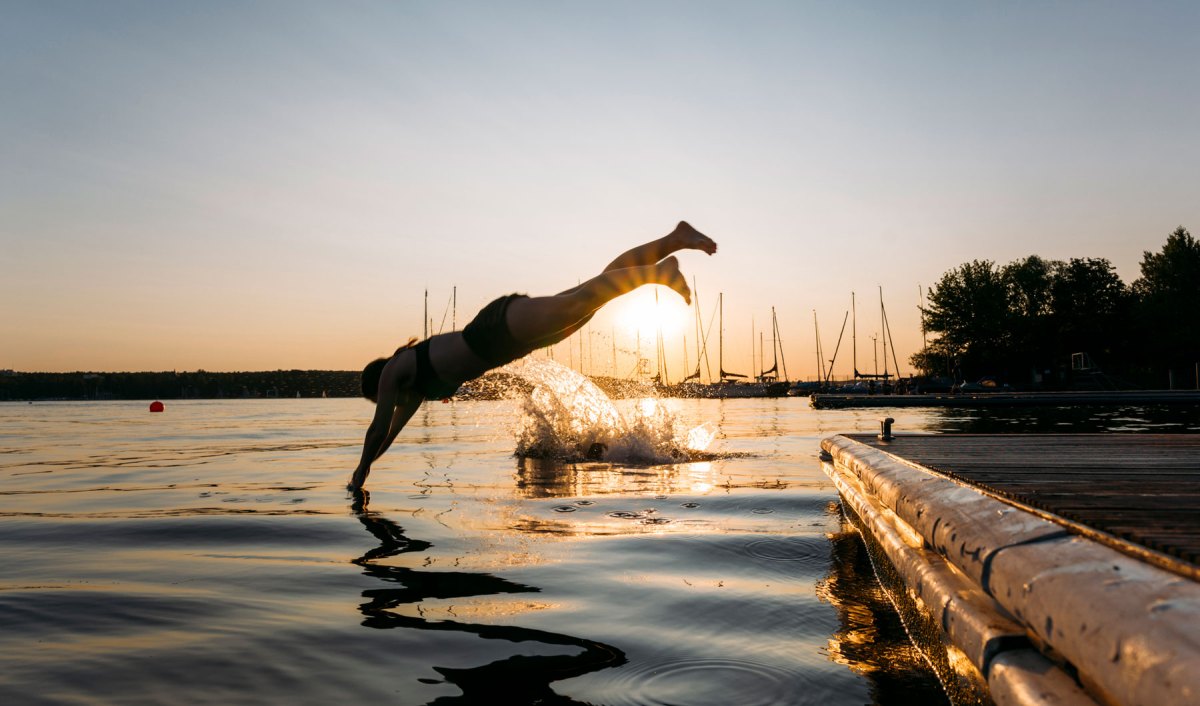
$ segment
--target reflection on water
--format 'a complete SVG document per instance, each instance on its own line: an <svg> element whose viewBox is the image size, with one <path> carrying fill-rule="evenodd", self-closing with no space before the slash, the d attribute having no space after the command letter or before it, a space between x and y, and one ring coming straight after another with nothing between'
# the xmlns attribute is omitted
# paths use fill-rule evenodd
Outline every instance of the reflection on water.
<svg viewBox="0 0 1200 706"><path fill-rule="evenodd" d="M527 498L547 498L626 493L660 495L672 493L706 493L720 483L732 489L732 479L718 479L713 461L645 466L626 466L600 462L566 463L554 460L535 458L519 458L517 462L515 489ZM723 458L734 458L729 454Z"/></svg>
<svg viewBox="0 0 1200 706"><path fill-rule="evenodd" d="M829 640L830 657L865 676L871 681L871 693L875 703L884 706L895 704L927 704L931 706L950 703L941 683L931 675L931 666L924 655L913 644L895 607L879 582L861 537L849 521L843 518L839 530L830 536L833 557L828 573L818 586L819 595L837 608L840 627Z"/></svg>
<svg viewBox="0 0 1200 706"><path fill-rule="evenodd" d="M656 704L936 704L938 680L909 645L857 542L836 510L838 499L817 460L819 438L839 431L876 431L881 410L812 410L804 399L655 401L686 431L709 424L713 442L701 460L644 463L513 458L523 408L516 402L426 404L373 472L370 504L352 508L342 485L356 461L371 406L358 400L180 401L151 416L143 403L0 404L0 704L114 703L499 703L499 693L510 703ZM1096 411L890 410L899 431L1197 430L1195 409L1128 408ZM650 405L614 404L624 421Z"/></svg>
<svg viewBox="0 0 1200 706"><path fill-rule="evenodd" d="M489 640L580 648L581 652L570 655L539 655L519 654L467 668L431 665L432 669L461 690L462 695L437 697L432 704L458 704L495 702L498 694L511 703L543 703L570 704L578 702L557 695L550 687L551 683L626 663L625 655L616 647L563 634L512 626L471 623L444 618L430 619L422 614L414 615L399 609L408 606L418 606L424 601L538 592L538 588L508 581L488 574L464 572L426 571L383 563L387 559L409 553L425 552L431 543L407 538L399 525L377 514L363 509L356 516L380 544L352 562L362 568L365 575L396 587L363 590L362 597L367 601L359 606L364 626L377 629L403 629L458 632Z"/></svg>

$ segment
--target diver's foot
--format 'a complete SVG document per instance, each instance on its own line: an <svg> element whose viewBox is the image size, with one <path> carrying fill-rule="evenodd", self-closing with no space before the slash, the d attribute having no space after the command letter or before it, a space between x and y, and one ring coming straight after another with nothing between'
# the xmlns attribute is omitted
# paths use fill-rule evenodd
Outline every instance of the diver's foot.
<svg viewBox="0 0 1200 706"><path fill-rule="evenodd" d="M694 249L703 251L710 255L714 254L717 250L717 244L712 239L698 231L685 221L680 221L670 236L676 246L675 249Z"/></svg>
<svg viewBox="0 0 1200 706"><path fill-rule="evenodd" d="M691 305L691 292L684 277L679 268L677 258L671 256L658 263L658 283L669 287L681 295L687 304Z"/></svg>

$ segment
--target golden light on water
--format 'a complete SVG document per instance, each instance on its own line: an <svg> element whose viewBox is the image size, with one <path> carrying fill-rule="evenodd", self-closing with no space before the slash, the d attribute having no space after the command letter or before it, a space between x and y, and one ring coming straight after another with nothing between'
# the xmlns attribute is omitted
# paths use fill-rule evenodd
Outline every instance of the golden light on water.
<svg viewBox="0 0 1200 706"><path fill-rule="evenodd" d="M716 432L708 424L703 424L693 428L688 432L686 445L689 450L700 451L706 450L715 438Z"/></svg>
<svg viewBox="0 0 1200 706"><path fill-rule="evenodd" d="M689 489L692 493L701 494L705 494L712 490L715 484L714 469L712 462L698 462L687 465L687 479Z"/></svg>

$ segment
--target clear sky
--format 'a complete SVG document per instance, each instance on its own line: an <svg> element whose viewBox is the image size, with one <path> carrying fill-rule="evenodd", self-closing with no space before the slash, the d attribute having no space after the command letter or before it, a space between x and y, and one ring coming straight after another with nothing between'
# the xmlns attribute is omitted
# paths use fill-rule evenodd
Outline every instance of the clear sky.
<svg viewBox="0 0 1200 706"><path fill-rule="evenodd" d="M0 9L0 367L27 371L354 369L422 331L424 290L437 329L456 285L459 326L499 293L554 293L593 275L617 253L686 219L721 243L719 255L684 254L680 264L696 280L706 325L720 291L725 294L726 368L749 373L749 347L776 307L791 378L814 374L813 310L817 312L828 357L853 290L858 296L859 369L869 371L881 286L903 371L920 342L917 290L971 259L1104 257L1131 283L1144 250L1158 250L1178 224L1200 232L1200 3L1191 2L537 2L74 2L7 0ZM584 341L594 372L608 372L615 332L622 375L633 368L631 321L647 321L654 287L598 315ZM670 371L676 379L696 346L692 313L663 288ZM836 372L850 372L845 346Z"/></svg>

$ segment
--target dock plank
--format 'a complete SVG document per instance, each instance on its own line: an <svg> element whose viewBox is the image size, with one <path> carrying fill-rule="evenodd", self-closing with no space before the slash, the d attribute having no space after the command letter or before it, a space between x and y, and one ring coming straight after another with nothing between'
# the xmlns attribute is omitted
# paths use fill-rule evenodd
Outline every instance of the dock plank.
<svg viewBox="0 0 1200 706"><path fill-rule="evenodd" d="M882 441L872 434L853 434L847 436L944 475L1045 512L1110 537L1119 544L1128 542L1200 566L1200 434L985 434L896 435L892 441Z"/></svg>

